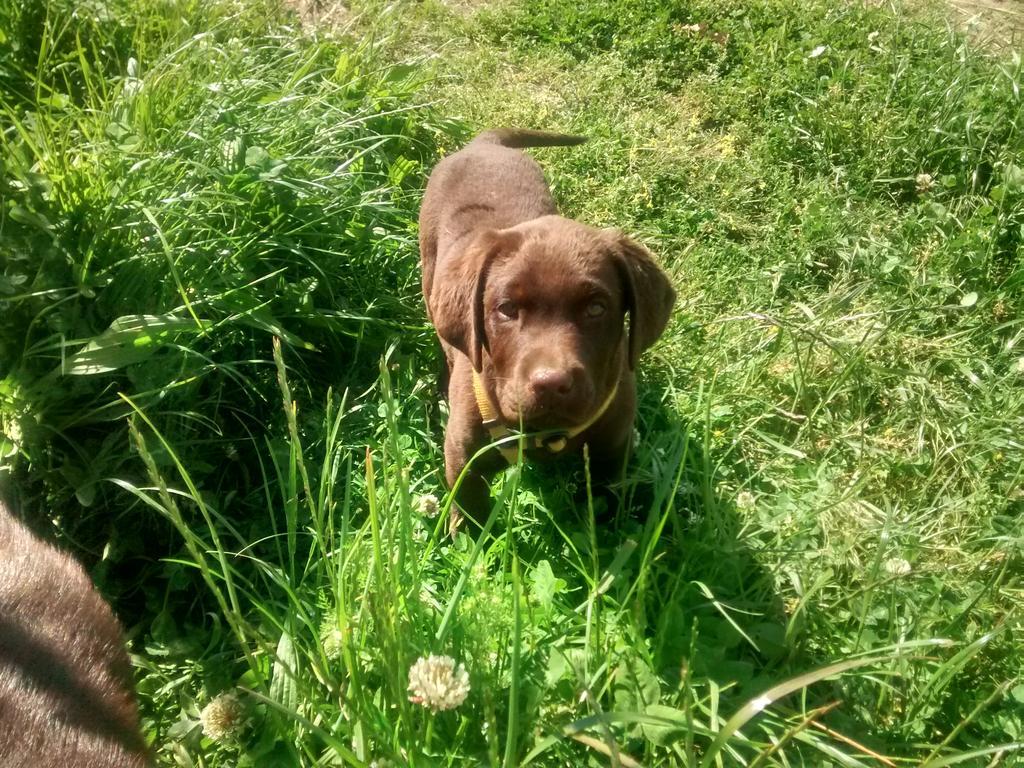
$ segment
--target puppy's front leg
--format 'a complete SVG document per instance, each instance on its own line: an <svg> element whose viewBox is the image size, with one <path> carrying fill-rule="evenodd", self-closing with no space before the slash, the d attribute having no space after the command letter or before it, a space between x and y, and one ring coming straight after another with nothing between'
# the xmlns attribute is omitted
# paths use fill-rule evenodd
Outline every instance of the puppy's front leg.
<svg viewBox="0 0 1024 768"><path fill-rule="evenodd" d="M613 511L618 505L619 500L616 490L625 478L625 472L632 453L635 412L635 386L631 375L620 381L618 396L607 414L599 420L584 436L588 448L590 477L594 494L604 498L609 512ZM629 414L630 418L622 418L623 414Z"/></svg>
<svg viewBox="0 0 1024 768"><path fill-rule="evenodd" d="M445 435L445 476L449 488L453 488L466 466L475 454L491 441L483 425L474 393L472 367L468 358L446 346L446 354L450 363L450 372L448 389L449 417ZM463 479L456 497L457 505L479 530L485 523L491 507L489 482L506 464L497 451L488 451L473 462ZM452 534L460 522L461 514L456 520L453 507Z"/></svg>
<svg viewBox="0 0 1024 768"><path fill-rule="evenodd" d="M479 420L467 415L467 408L457 408L453 401L450 418L445 437L445 476L449 488L453 488L473 454L485 444L478 439ZM463 478L456 497L456 504L477 528L481 528L486 522L490 507L490 494L489 481L501 466L496 466L492 456L484 455L475 461ZM450 531L453 535L461 521L462 515L453 507Z"/></svg>

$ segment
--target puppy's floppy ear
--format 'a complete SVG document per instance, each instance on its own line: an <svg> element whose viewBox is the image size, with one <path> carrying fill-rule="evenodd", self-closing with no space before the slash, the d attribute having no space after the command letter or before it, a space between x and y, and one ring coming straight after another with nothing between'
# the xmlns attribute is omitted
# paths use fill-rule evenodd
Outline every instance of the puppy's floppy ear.
<svg viewBox="0 0 1024 768"><path fill-rule="evenodd" d="M482 367L482 351L489 348L485 330L484 295L490 265L498 255L512 252L520 245L522 234L509 230L486 230L477 235L463 251L444 256L437 267L428 303L431 316L438 334L443 340L470 358L475 370L480 371Z"/></svg>
<svg viewBox="0 0 1024 768"><path fill-rule="evenodd" d="M676 294L666 275L658 265L653 256L645 247L618 231L612 230L605 233L611 242L615 260L624 288L626 310L630 316L628 351L630 369L634 368L641 354L657 340L665 329L675 300Z"/></svg>

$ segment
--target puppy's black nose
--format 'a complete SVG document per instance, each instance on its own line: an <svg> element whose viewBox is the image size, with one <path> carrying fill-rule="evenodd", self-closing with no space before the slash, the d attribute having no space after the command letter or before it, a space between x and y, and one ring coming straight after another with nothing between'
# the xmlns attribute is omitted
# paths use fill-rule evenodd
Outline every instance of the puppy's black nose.
<svg viewBox="0 0 1024 768"><path fill-rule="evenodd" d="M569 369L538 368L530 374L530 386L534 394L539 397L555 397L564 398L572 393L576 378L573 371Z"/></svg>

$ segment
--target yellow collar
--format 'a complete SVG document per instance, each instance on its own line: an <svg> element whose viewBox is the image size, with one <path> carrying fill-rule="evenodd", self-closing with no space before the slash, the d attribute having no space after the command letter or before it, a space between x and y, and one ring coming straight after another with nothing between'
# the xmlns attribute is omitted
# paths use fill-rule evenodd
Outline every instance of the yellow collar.
<svg viewBox="0 0 1024 768"><path fill-rule="evenodd" d="M583 424L568 429L523 437L517 442L504 442L497 448L511 465L517 463L520 456L520 445L524 444L528 448L546 448L552 453L559 453L564 450L570 440L590 428L610 407L618 392L618 382L606 399L593 415ZM514 435L513 431L502 422L499 414L487 394L480 373L474 370L472 376L473 391L484 426L493 441L497 442Z"/></svg>

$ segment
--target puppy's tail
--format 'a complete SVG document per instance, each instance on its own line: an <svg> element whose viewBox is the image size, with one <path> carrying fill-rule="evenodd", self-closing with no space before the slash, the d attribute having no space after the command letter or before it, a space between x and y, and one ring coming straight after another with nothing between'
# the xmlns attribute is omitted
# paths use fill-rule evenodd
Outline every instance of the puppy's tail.
<svg viewBox="0 0 1024 768"><path fill-rule="evenodd" d="M524 129L503 128L490 130L482 133L472 140L471 144L495 144L506 147L517 149L532 147L579 145L587 141L586 136L563 134L543 131Z"/></svg>

